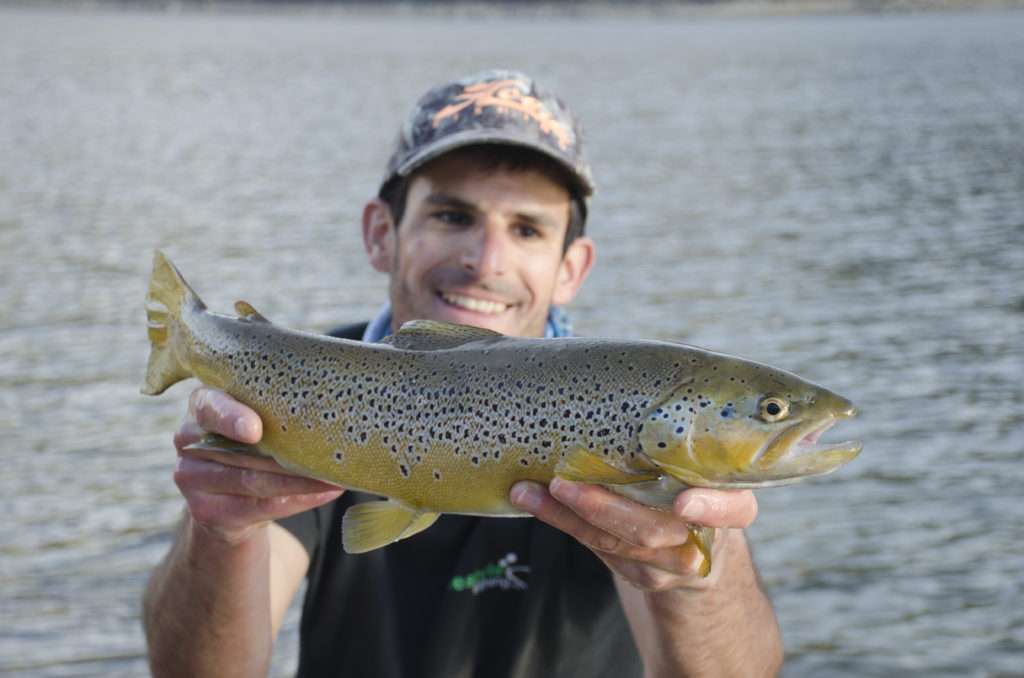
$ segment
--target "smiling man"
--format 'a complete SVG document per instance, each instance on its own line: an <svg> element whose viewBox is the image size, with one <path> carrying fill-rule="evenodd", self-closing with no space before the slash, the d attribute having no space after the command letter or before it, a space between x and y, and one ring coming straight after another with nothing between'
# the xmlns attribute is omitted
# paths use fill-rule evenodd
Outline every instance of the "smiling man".
<svg viewBox="0 0 1024 678"><path fill-rule="evenodd" d="M454 151L430 162L401 186L406 190L405 211L400 228L396 228L391 217L393 210L385 201L372 201L366 208L364 233L372 266L390 275L390 295L394 327L409 319L425 318L478 326L511 335L542 336L552 304L563 305L571 301L593 262L593 241L577 236L566 242L573 201L553 162L534 160L535 151L477 146Z"/></svg>
<svg viewBox="0 0 1024 678"><path fill-rule="evenodd" d="M251 444L259 441L263 426L255 413L221 393L202 387L193 392L188 413L174 440L180 456L174 479L188 504L171 551L154 573L146 592L144 618L154 675L264 676L285 610L305 577L308 583L301 626L300 676L589 676L772 675L781 664L781 643L773 611L759 584L742 530L757 514L753 494L693 488L678 495L671 512L650 509L594 486L555 481L548 488L524 481L510 488L510 501L540 520L508 520L470 516L443 516L429 531L358 557L341 551L341 515L354 503L372 499L288 474L270 460L183 451L208 430ZM401 132L379 192L363 209L363 234L370 265L389 276L389 303L368 323L339 329L334 335L377 342L406 321L421 318L468 324L520 336L567 336L570 327L559 307L571 301L593 265L595 244L583 234L592 183L575 121L566 107L522 74L495 70L432 89L420 100ZM688 522L720 528L711 575L697 575L703 558L688 540Z"/></svg>

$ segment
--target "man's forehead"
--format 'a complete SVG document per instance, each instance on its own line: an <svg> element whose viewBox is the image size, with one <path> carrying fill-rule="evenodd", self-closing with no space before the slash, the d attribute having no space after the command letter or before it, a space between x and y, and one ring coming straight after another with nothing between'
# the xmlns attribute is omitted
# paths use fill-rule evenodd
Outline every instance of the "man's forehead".
<svg viewBox="0 0 1024 678"><path fill-rule="evenodd" d="M454 167L431 171L417 172L409 188L409 199L412 204L418 203L456 207L482 212L497 211L509 216L513 215L555 229L567 227L570 202L569 193L564 187L537 171L500 169L483 171L470 167Z"/></svg>
<svg viewBox="0 0 1024 678"><path fill-rule="evenodd" d="M569 188L540 169L528 167L487 166L469 157L461 157L454 154L449 157L442 157L417 170L411 178L410 193L417 191L423 194L442 192L468 201L471 194L495 193L522 200L531 200L540 205L569 203L570 197Z"/></svg>

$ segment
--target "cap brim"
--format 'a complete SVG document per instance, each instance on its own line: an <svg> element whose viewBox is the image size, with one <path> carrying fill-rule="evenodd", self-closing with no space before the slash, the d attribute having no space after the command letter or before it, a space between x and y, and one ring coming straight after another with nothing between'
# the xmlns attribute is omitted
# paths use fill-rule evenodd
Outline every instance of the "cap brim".
<svg viewBox="0 0 1024 678"><path fill-rule="evenodd" d="M594 194L594 187L590 178L581 173L579 169L566 158L544 145L523 140L520 136L509 134L502 134L493 130L468 130L450 135L422 149L403 163L384 182L390 181L394 176L408 176L423 165L455 149L480 145L499 145L514 146L529 149L554 160L567 171L568 176L576 183L574 187L584 199Z"/></svg>

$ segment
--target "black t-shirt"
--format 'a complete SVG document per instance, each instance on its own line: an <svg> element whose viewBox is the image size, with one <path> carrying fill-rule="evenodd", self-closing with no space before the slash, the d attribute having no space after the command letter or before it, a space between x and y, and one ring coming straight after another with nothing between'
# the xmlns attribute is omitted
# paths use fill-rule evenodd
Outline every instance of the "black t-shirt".
<svg viewBox="0 0 1024 678"><path fill-rule="evenodd" d="M642 666L608 569L587 549L567 535L535 519L511 519L442 515L434 525L418 535L366 554L345 555L341 541L341 517L351 504L379 499L350 491L328 505L278 521L303 543L311 559L300 630L299 678L342 676L382 678L607 677L624 678L642 675ZM345 328L331 334L349 338L360 338L365 325Z"/></svg>

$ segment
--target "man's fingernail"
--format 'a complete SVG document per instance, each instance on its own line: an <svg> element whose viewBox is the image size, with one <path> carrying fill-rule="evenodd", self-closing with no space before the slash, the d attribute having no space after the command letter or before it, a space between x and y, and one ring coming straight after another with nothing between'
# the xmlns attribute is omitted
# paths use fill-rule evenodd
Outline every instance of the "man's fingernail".
<svg viewBox="0 0 1024 678"><path fill-rule="evenodd" d="M235 420L234 429L236 436L243 441L249 441L254 437L255 433L254 427L253 427L246 417L240 417Z"/></svg>
<svg viewBox="0 0 1024 678"><path fill-rule="evenodd" d="M700 519L707 513L708 505L705 500L699 498L695 498L689 500L681 509L679 514L682 519L696 521Z"/></svg>
<svg viewBox="0 0 1024 678"><path fill-rule="evenodd" d="M540 488L530 482L520 482L513 486L510 494L510 498L513 504L528 511L535 511L540 505L542 498Z"/></svg>
<svg viewBox="0 0 1024 678"><path fill-rule="evenodd" d="M572 502L579 496L579 488L577 484L573 482L564 480L556 477L552 481L550 485L550 490L553 495L560 500L566 502Z"/></svg>

